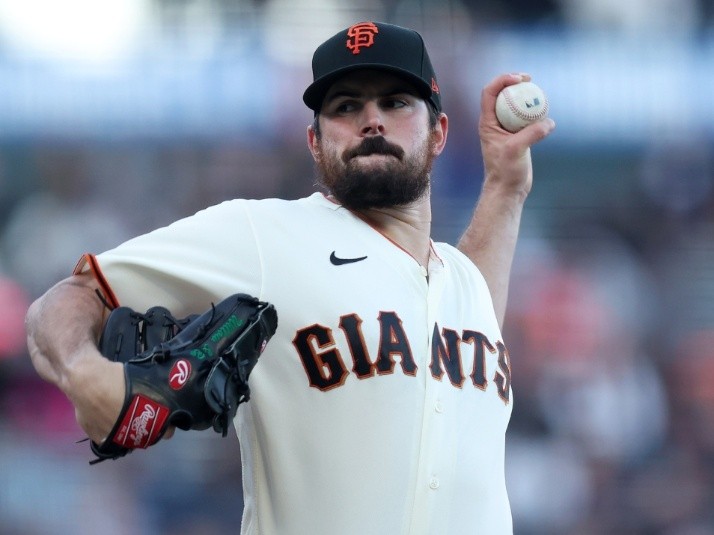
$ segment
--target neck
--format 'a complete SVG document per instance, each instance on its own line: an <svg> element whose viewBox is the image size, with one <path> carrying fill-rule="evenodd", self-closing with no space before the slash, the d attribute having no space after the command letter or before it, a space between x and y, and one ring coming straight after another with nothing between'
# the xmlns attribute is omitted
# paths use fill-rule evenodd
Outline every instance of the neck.
<svg viewBox="0 0 714 535"><path fill-rule="evenodd" d="M372 226L406 251L422 266L427 266L430 252L431 212L430 202L428 196L408 206L381 208L375 208L359 211L358 215Z"/></svg>

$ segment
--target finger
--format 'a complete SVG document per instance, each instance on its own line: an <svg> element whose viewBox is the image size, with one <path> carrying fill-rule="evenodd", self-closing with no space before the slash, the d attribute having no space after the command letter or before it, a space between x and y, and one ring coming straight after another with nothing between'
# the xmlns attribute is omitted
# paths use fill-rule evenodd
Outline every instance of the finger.
<svg viewBox="0 0 714 535"><path fill-rule="evenodd" d="M167 440L173 437L176 429L174 426L169 426L166 430L162 438L162 439Z"/></svg>
<svg viewBox="0 0 714 535"><path fill-rule="evenodd" d="M482 91L481 102L481 114L483 118L496 120L495 105L498 94L507 86L522 82L531 80L531 76L526 73L510 73L501 75L495 78L484 87Z"/></svg>
<svg viewBox="0 0 714 535"><path fill-rule="evenodd" d="M554 120L548 117L528 125L518 132L513 135L514 139L520 144L527 146L531 146L549 136L556 126Z"/></svg>

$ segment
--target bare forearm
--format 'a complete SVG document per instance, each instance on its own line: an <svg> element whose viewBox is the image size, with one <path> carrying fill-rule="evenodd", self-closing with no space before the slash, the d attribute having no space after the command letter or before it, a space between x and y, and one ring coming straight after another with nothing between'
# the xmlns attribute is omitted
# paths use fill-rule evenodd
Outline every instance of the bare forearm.
<svg viewBox="0 0 714 535"><path fill-rule="evenodd" d="M471 259L484 276L492 296L496 316L500 326L503 326L507 302L511 267L519 232L521 216L526 195L521 193L503 191L486 184L482 191L480 198L471 220L458 244L458 249Z"/></svg>
<svg viewBox="0 0 714 535"><path fill-rule="evenodd" d="M98 443L103 441L116 420L125 398L125 389L123 364L105 359L98 350L97 344L103 324L105 308L95 292L96 285L90 275L72 276L59 283L31 305L26 317L26 327L29 352L34 366L40 376L59 387L73 404L77 421L91 439Z"/></svg>
<svg viewBox="0 0 714 535"><path fill-rule="evenodd" d="M485 177L483 189L472 219L457 247L470 258L483 274L491 293L497 319L502 328L505 316L511 268L516 245L524 202L532 188L533 174L530 147L548 136L556 126L552 119L544 119L529 125L514 134L502 128L496 116L495 105L499 93L505 86L524 81L530 81L530 74L505 74L496 78L483 88L481 98L481 114L479 120L479 135L484 163Z"/></svg>
<svg viewBox="0 0 714 535"><path fill-rule="evenodd" d="M26 326L30 356L35 369L42 378L56 385L65 393L69 395L72 373L85 353L84 348L89 347L95 348L102 322L103 306L94 291L94 287L89 279L83 276L75 276L59 283L31 305L26 316Z"/></svg>

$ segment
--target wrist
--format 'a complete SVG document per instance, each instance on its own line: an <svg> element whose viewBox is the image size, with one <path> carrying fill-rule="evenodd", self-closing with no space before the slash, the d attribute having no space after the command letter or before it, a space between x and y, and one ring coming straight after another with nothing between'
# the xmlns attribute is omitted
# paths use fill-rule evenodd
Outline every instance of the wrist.
<svg viewBox="0 0 714 535"><path fill-rule="evenodd" d="M522 206L525 202L530 192L530 188L522 184L509 184L497 179L487 177L484 180L481 193L481 199L486 200L503 202L511 204L515 206Z"/></svg>

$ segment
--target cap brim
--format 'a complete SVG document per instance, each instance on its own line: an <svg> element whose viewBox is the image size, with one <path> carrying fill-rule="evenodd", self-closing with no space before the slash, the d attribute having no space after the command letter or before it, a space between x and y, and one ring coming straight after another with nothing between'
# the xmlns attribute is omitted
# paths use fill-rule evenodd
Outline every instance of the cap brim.
<svg viewBox="0 0 714 535"><path fill-rule="evenodd" d="M364 64L350 65L334 71L314 81L305 91L303 95L303 100L306 105L315 112L319 112L325 97L331 86L340 78L352 71L369 69L374 70L379 70L392 73L405 79L411 83L425 100L430 99L432 92L431 88L425 81L408 71L397 68L391 65L363 63Z"/></svg>

